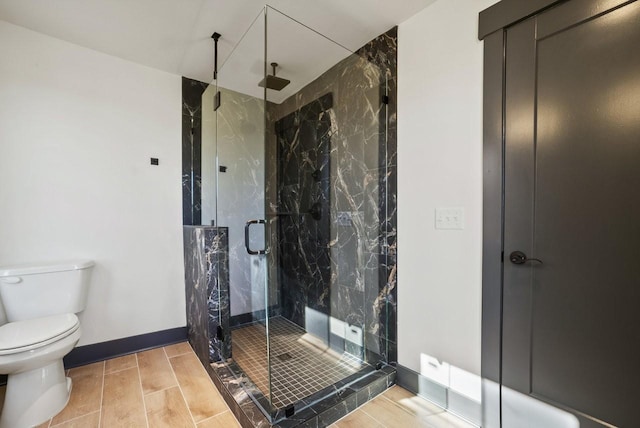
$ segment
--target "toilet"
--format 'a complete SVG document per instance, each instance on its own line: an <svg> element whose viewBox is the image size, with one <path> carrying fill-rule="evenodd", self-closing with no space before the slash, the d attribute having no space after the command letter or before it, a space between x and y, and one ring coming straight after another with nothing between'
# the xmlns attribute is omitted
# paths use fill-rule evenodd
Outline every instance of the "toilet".
<svg viewBox="0 0 640 428"><path fill-rule="evenodd" d="M76 346L81 334L80 324L76 314L83 311L86 305L91 273L95 262L88 260L75 260L65 262L0 266L0 300L5 311L8 322L0 326L0 374L8 374L4 405L0 417L0 428L23 428L35 426L44 422L62 410L67 404L71 389L71 379L66 377L62 358Z"/></svg>

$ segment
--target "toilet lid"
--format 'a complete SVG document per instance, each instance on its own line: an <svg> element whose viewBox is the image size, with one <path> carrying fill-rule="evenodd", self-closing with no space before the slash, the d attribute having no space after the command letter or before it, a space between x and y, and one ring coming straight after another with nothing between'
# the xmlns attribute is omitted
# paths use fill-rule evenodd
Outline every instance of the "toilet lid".
<svg viewBox="0 0 640 428"><path fill-rule="evenodd" d="M75 314L63 314L9 323L0 326L0 355L4 355L21 352L39 347L67 336L71 334L79 328L79 320Z"/></svg>

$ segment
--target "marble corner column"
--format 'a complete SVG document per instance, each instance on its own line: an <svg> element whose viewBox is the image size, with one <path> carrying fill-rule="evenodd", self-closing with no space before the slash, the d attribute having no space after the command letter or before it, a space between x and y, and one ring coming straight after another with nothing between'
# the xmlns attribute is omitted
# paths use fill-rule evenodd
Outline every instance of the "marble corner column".
<svg viewBox="0 0 640 428"><path fill-rule="evenodd" d="M397 360L397 288L398 284L397 245L397 79L397 58L398 28L394 27L372 40L357 51L357 55L376 65L380 69L383 79L380 96L386 96L386 109L379 109L379 171L377 183L371 183L378 186L378 196L377 213L369 213L379 219L377 235L378 243L377 250L365 255L368 261L365 276L374 279L366 283L365 294L365 313L367 346L369 351L382 355L387 363L395 364Z"/></svg>
<svg viewBox="0 0 640 428"><path fill-rule="evenodd" d="M230 326L229 283L228 228L224 227L204 226L183 226L184 246L185 276L185 289L186 297L188 338L191 345L203 364L208 365L212 362L223 361L231 356Z"/></svg>

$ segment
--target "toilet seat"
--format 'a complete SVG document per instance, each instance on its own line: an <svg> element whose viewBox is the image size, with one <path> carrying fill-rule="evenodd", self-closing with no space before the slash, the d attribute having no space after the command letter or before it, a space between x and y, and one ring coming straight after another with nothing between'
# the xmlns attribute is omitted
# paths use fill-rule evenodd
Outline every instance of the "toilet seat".
<svg viewBox="0 0 640 428"><path fill-rule="evenodd" d="M76 314L62 314L58 315L8 323L0 326L0 355L8 355L27 351L44 346L70 335L78 329L80 325Z"/></svg>

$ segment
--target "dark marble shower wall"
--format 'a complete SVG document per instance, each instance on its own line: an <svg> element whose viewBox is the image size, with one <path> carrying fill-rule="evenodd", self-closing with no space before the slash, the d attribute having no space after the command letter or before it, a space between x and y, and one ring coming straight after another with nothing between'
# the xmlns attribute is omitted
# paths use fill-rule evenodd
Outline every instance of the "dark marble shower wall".
<svg viewBox="0 0 640 428"><path fill-rule="evenodd" d="M201 160L202 143L201 139L202 111L202 95L209 85L205 83L182 77L182 178L183 200L183 225L201 225Z"/></svg>
<svg viewBox="0 0 640 428"><path fill-rule="evenodd" d="M333 67L283 103L267 105L269 124L267 151L267 200L278 202L270 207L271 224L276 223L278 250L271 260L279 267L278 272L270 271L270 281L277 279L280 289L280 312L304 328L307 307L363 329L367 350L392 362L396 361L396 320L397 270L396 266L397 110L397 29L393 28ZM309 136L319 145L313 150L302 139ZM310 214L315 204L321 220L314 220ZM302 239L294 239L293 232L302 233ZM322 145L329 144L327 157ZM297 148L287 151L285 145Z"/></svg>
<svg viewBox="0 0 640 428"><path fill-rule="evenodd" d="M277 250L279 257L278 287L280 291L282 315L305 328L305 307L330 315L327 288L331 281L331 254L330 250L331 232L331 144L332 124L329 112L333 104L332 95L329 93L278 120L275 124L277 147Z"/></svg>

